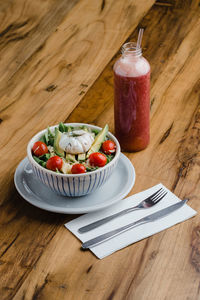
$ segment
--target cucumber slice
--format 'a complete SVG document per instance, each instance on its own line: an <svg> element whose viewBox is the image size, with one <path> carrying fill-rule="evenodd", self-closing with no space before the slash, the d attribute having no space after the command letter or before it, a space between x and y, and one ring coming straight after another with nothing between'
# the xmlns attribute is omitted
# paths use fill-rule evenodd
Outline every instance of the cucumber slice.
<svg viewBox="0 0 200 300"><path fill-rule="evenodd" d="M66 153L66 157L65 158L67 161L76 162L76 160L75 155Z"/></svg>
<svg viewBox="0 0 200 300"><path fill-rule="evenodd" d="M86 154L84 153L82 154L78 154L78 161L85 161L86 157Z"/></svg>

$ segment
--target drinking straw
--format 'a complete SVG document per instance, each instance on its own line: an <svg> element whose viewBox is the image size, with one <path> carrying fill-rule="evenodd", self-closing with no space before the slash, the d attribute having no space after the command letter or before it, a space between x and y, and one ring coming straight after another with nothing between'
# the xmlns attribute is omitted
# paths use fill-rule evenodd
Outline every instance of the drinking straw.
<svg viewBox="0 0 200 300"><path fill-rule="evenodd" d="M141 47L141 44L144 30L143 28L140 28L138 36L137 43L136 47L139 48Z"/></svg>

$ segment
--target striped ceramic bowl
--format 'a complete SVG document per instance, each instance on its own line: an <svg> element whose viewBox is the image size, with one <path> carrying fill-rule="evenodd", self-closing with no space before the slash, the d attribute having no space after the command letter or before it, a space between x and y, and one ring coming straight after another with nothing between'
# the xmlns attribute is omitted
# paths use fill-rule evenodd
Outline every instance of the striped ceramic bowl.
<svg viewBox="0 0 200 300"><path fill-rule="evenodd" d="M105 166L96 170L92 172L80 174L60 174L44 168L41 166L33 159L31 150L34 143L39 140L41 136L45 133L46 129L36 134L29 142L27 148L27 153L29 161L32 167L34 173L39 180L55 192L64 196L76 197L88 194L93 192L102 186L108 179L111 175L115 168L118 162L120 154L120 147L119 143L115 137L109 131L108 137L115 142L116 146L116 152L115 156L112 161ZM76 127L84 125L92 129L96 129L101 130L101 128L96 126L80 123L69 123L65 125ZM53 130L57 125L49 127Z"/></svg>

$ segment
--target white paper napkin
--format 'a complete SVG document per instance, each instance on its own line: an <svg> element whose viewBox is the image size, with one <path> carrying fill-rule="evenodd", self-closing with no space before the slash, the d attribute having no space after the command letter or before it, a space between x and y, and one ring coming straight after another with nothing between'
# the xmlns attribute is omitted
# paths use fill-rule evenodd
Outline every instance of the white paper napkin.
<svg viewBox="0 0 200 300"><path fill-rule="evenodd" d="M75 236L83 242L85 242L100 235L130 223L138 220L143 217L165 208L180 201L181 200L177 197L165 187L161 183L151 188L122 200L116 204L108 208L95 212L86 214L76 219L65 224L65 227L71 231ZM123 233L90 249L97 257L101 259L129 245L152 235L190 218L196 215L197 212L187 205L184 206L167 216L153 222L147 223L131 229ZM134 206L161 188L161 187L169 193L157 204L150 208L134 211L123 216L115 218L115 219L101 226L86 233L81 234L77 231L81 227L89 224L100 219L118 212L126 208Z"/></svg>

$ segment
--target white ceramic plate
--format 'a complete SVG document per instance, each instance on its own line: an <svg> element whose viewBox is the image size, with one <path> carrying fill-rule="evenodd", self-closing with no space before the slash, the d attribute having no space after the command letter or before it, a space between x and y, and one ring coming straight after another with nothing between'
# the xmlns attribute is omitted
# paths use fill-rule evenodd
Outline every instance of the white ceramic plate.
<svg viewBox="0 0 200 300"><path fill-rule="evenodd" d="M129 159L124 155L120 153L120 158L117 166L113 173L106 183L100 188L98 190L91 194L79 197L67 197L59 195L55 193L39 181L37 179L34 175L27 158L23 159L17 167L14 178L15 185L20 195L28 202L35 206L48 211L67 214L76 214L92 212L108 207L121 200L129 193L133 186L135 181L135 171L133 166Z"/></svg>

